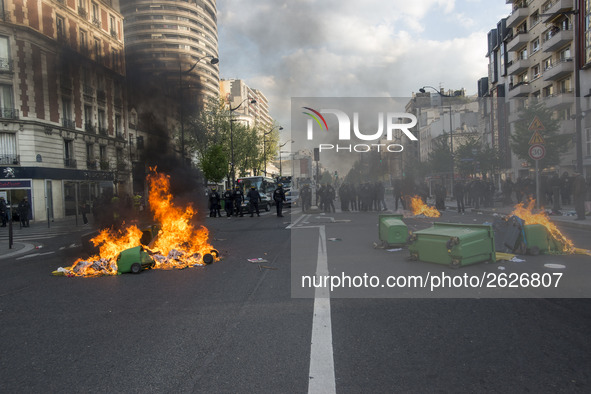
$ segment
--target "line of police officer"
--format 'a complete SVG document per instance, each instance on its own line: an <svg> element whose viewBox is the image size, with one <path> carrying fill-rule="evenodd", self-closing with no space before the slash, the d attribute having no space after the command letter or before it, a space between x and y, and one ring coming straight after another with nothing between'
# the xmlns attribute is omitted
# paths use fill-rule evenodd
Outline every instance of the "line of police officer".
<svg viewBox="0 0 591 394"><path fill-rule="evenodd" d="M210 217L222 217L220 210L221 208L221 200L223 197L224 203L224 207L227 219L233 216L243 217L242 204L245 200L245 195L239 186L235 186L235 190L227 189L221 197L217 191L217 187L213 186L209 195L209 201ZM260 192L252 185L246 196L249 201L249 216L253 218L255 211L257 216L260 216L259 204L262 200ZM278 217L283 217L282 213L283 205L286 199L282 184L278 184L277 188L273 191L273 199L276 205Z"/></svg>

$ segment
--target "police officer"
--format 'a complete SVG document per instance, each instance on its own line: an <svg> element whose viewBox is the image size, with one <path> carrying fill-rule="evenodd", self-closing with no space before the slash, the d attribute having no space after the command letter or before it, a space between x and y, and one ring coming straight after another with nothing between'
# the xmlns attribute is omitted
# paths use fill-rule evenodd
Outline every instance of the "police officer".
<svg viewBox="0 0 591 394"><path fill-rule="evenodd" d="M221 198L218 192L217 191L217 187L213 186L211 190L209 197L210 211L210 217L214 217L218 216L221 217L220 208L220 204Z"/></svg>
<svg viewBox="0 0 591 394"><path fill-rule="evenodd" d="M283 203L286 199L285 193L283 189L283 184L279 183L277 188L274 190L273 194L273 198L276 204L277 212L277 217L283 217L282 213Z"/></svg>
<svg viewBox="0 0 591 394"><path fill-rule="evenodd" d="M253 217L253 209L256 210L257 217L258 216L260 216L259 209L259 202L262 201L260 194L256 188L255 186L251 186L251 188L247 194L247 198L249 199L249 209L250 217Z"/></svg>
<svg viewBox="0 0 591 394"><path fill-rule="evenodd" d="M2 227L6 227L7 221L7 205L4 197L2 196L0 196L0 219L2 222L1 228Z"/></svg>
<svg viewBox="0 0 591 394"><path fill-rule="evenodd" d="M300 191L300 193L302 204L302 211L305 212L309 210L311 206L312 195L312 191L309 184L305 184Z"/></svg>
<svg viewBox="0 0 591 394"><path fill-rule="evenodd" d="M235 216L238 216L243 217L242 206L242 202L244 202L244 194L242 190L241 190L239 186L235 186L235 189L233 194L234 210Z"/></svg>
<svg viewBox="0 0 591 394"><path fill-rule="evenodd" d="M228 218L232 217L233 205L233 193L230 188L227 188L223 195L224 201L225 210Z"/></svg>
<svg viewBox="0 0 591 394"><path fill-rule="evenodd" d="M19 201L18 208L19 216L22 227L29 227L29 212L31 207L29 202L28 201L28 197L25 196L20 202Z"/></svg>

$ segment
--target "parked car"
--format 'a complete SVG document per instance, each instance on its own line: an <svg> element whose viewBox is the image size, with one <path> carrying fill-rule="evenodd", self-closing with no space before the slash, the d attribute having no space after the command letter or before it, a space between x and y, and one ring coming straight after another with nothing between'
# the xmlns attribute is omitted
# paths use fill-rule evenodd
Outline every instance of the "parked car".
<svg viewBox="0 0 591 394"><path fill-rule="evenodd" d="M272 202L270 197L266 194L260 193L261 195L261 200L259 203L259 211L263 210L268 212L271 208ZM245 196L245 200L242 204L241 209L242 207L242 212L249 212L249 207L250 203L249 198Z"/></svg>

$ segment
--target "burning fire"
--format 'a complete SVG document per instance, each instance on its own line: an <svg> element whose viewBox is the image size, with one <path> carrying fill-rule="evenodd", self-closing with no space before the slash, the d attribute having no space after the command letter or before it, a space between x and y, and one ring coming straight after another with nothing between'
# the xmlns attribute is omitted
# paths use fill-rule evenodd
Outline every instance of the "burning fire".
<svg viewBox="0 0 591 394"><path fill-rule="evenodd" d="M563 247L563 252L570 253L574 253L575 249L573 242L566 238L550 220L545 212L533 213L533 209L535 204L535 199L530 199L527 206L525 208L523 202L516 205L513 211L509 216L515 215L524 221L525 225L536 224L540 224L544 226L552 237L560 243Z"/></svg>
<svg viewBox="0 0 591 394"><path fill-rule="evenodd" d="M441 213L436 209L425 204L420 197L415 195L410 197L411 210L414 215L418 215L422 214L427 217L440 217Z"/></svg>
<svg viewBox="0 0 591 394"><path fill-rule="evenodd" d="M214 249L208 242L209 232L205 227L195 228L190 222L196 212L191 206L185 207L176 206L172 201L173 197L170 193L170 181L168 176L158 173L154 168L148 178L150 191L149 196L149 203L155 219L160 223L160 230L150 246L143 246L155 262L154 269L180 269L198 265L205 265L203 257ZM67 276L89 276L114 275L118 274L117 258L121 252L141 245L142 232L137 226L133 225L122 230L116 231L109 229L102 230L99 235L91 240L95 246L100 246L100 256L93 256L87 259L78 259L71 267L63 268L56 271Z"/></svg>

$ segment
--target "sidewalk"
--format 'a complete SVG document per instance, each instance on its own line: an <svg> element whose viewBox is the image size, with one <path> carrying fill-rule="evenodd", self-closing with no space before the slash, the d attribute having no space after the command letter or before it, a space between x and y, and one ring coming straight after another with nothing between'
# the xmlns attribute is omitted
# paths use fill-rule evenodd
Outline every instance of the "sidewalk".
<svg viewBox="0 0 591 394"><path fill-rule="evenodd" d="M39 242L27 239L25 240L20 239L20 236L29 236L33 234L41 235L48 234L62 234L88 231L92 231L93 227L89 225L83 225L81 216L78 219L78 225L76 225L76 217L67 217L69 218L57 219L49 223L49 228L47 221L31 221L29 228L22 229L19 222L13 222L13 243L12 248L9 248L8 233L8 227L4 228L0 228L0 260L18 256L26 253L34 249Z"/></svg>

